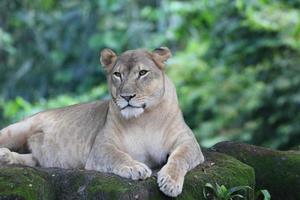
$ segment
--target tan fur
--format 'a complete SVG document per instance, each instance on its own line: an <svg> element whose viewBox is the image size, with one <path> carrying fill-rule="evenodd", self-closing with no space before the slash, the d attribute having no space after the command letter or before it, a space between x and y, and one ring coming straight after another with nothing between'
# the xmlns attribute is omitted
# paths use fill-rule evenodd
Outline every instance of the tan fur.
<svg viewBox="0 0 300 200"><path fill-rule="evenodd" d="M145 179L151 176L151 169L160 168L157 180L160 190L169 196L175 197L181 193L185 174L196 166L205 161L200 148L192 132L184 121L178 102L175 87L164 72L164 62L172 55L167 47L163 47L150 52L141 49L128 51L117 57L113 51L108 49L103 50L101 54L101 62L106 69L112 100L80 104L63 108L51 110L39 113L22 121L2 129L0 135L0 164L23 164L31 166L38 164L44 167L79 168L114 173L123 177L134 179ZM24 143L29 145L32 154L20 154L9 151L20 148Z"/></svg>

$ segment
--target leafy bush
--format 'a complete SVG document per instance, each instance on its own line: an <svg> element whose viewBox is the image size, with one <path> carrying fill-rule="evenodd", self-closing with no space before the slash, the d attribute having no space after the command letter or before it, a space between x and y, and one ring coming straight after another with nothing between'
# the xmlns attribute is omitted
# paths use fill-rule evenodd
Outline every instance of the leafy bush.
<svg viewBox="0 0 300 200"><path fill-rule="evenodd" d="M198 4L197 1L187 2L177 2L179 8L177 13L183 16L181 24L175 32L188 38L187 47L181 54L182 62L176 61L187 72L182 77L183 71L175 73L174 77L178 85L179 93L189 124L196 130L198 135L210 144L226 138L242 140L255 144L277 148L286 149L299 143L300 139L300 128L299 124L300 116L300 78L299 74L300 52L300 22L299 11L300 5L299 1L274 1L270 0L264 1L244 1L240 0L232 1L219 1L215 0ZM181 77L183 84L178 84Z"/></svg>
<svg viewBox="0 0 300 200"><path fill-rule="evenodd" d="M266 86L262 81L256 81L255 77L256 73L251 67L238 72L236 70L225 67L211 67L201 60L193 49L187 51L188 53L179 54L173 59L169 73L177 86L177 90L182 109L183 109L185 118L193 129L197 137L203 146L209 146L226 139L232 139L236 136L245 141L251 139L251 131L259 125L255 120L250 119L249 112L258 108L261 104L261 99Z"/></svg>

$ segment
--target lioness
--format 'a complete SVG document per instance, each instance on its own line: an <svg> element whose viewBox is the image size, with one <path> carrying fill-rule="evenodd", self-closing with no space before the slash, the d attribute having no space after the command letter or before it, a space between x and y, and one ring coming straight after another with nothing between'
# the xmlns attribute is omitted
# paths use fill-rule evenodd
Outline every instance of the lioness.
<svg viewBox="0 0 300 200"><path fill-rule="evenodd" d="M70 168L83 168L96 171L113 173L123 177L130 178L134 180L145 179L151 176L151 169L162 167L158 173L157 182L160 190L168 196L175 197L181 193L185 174L196 166L204 161L204 157L196 140L190 128L186 125L179 107L175 87L164 72L165 61L172 56L168 47L160 47L151 52L141 49L127 51L118 56L110 49L103 49L100 60L105 69L112 99L107 101L99 101L87 103L41 112L9 126L0 131L0 164L21 164L31 166ZM24 145L28 145L31 154L22 154L13 152Z"/></svg>

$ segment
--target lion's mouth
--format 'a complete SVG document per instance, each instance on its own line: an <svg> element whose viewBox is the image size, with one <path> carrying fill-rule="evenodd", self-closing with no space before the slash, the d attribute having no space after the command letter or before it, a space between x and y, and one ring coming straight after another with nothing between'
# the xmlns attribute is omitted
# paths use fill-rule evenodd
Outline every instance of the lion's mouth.
<svg viewBox="0 0 300 200"><path fill-rule="evenodd" d="M136 106L129 104L127 104L127 105L121 108L121 110L123 110L127 108L143 108L143 110L146 106L147 105L143 104L140 106Z"/></svg>

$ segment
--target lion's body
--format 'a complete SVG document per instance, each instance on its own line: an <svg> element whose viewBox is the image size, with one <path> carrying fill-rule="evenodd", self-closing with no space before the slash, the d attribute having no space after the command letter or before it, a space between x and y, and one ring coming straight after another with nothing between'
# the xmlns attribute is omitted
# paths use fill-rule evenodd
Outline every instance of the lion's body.
<svg viewBox="0 0 300 200"><path fill-rule="evenodd" d="M35 119L40 122L40 130L28 139L28 145L31 150L33 157L37 159L40 165L46 167L77 168L84 168L89 154L94 142L96 136L102 134L102 129L105 123L109 102L105 101L97 101L95 102L75 105L60 109L43 112L34 116Z"/></svg>
<svg viewBox="0 0 300 200"><path fill-rule="evenodd" d="M151 169L163 167L158 174L158 181L161 191L170 196L177 196L181 191L185 173L205 160L204 159L199 146L191 131L184 121L177 99L175 87L166 75L147 60L139 62L139 67L146 64L153 67L148 69L153 71L146 76L130 82L134 75L128 73L126 81L132 85L126 85L124 80L120 81L117 76L108 79L113 100L80 104L58 109L51 110L39 113L22 121L2 129L0 135L0 163L13 164L23 164L33 166L37 164L44 167L81 168L114 173L124 177L135 179L145 179L151 175ZM25 155L9 151L20 147L24 144L28 144L31 154ZM123 95L132 92L133 84L137 85L134 93L129 100L127 105ZM118 59L121 64L115 64L115 70L120 65L124 70L124 58L129 58L126 53ZM139 50L131 52L130 56L136 55L140 57L146 56L144 51Z"/></svg>

